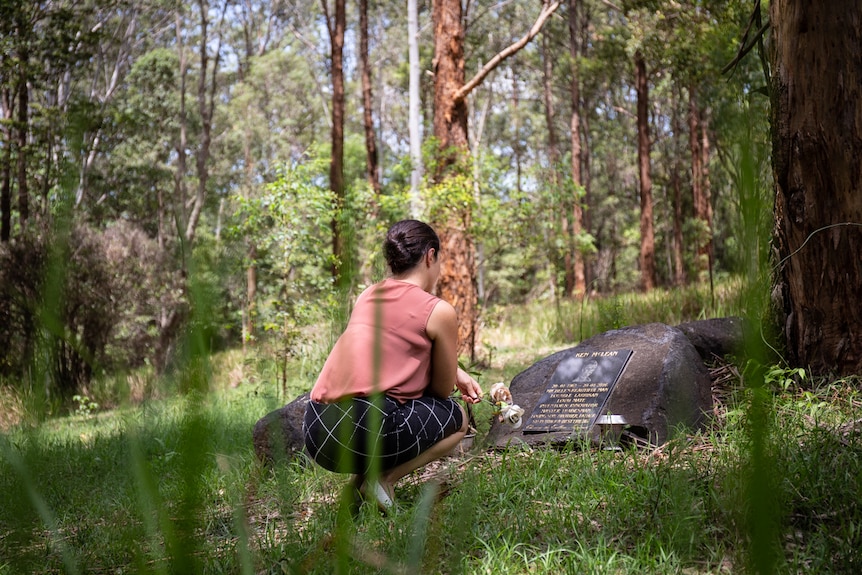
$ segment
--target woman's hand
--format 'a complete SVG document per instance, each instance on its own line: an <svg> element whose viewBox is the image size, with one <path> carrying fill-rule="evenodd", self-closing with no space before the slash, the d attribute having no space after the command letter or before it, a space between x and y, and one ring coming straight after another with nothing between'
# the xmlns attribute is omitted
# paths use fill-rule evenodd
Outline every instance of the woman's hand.
<svg viewBox="0 0 862 575"><path fill-rule="evenodd" d="M461 393L463 401L473 404L479 403L481 401L483 394L482 390L477 381L459 367L456 372L456 387Z"/></svg>

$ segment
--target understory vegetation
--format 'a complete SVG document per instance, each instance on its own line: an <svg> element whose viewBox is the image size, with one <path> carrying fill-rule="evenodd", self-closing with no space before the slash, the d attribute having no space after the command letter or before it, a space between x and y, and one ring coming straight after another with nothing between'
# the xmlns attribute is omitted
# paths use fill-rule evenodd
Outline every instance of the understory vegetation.
<svg viewBox="0 0 862 575"><path fill-rule="evenodd" d="M88 394L77 396L68 416L46 420L30 408L25 394L7 389L1 395L4 431L0 443L0 574L43 573L704 573L773 572L857 573L862 565L862 466L862 402L858 380L811 380L803 371L781 368L780 357L763 364L749 358L726 358L711 365L715 411L709 428L693 435L681 435L655 449L595 450L576 442L562 449L489 451L480 447L491 417L490 407L479 405L475 448L405 478L397 487L398 512L384 518L368 504L352 517L344 495L346 479L297 459L268 469L255 460L250 432L257 419L309 389L328 348L328 337L311 333L284 364L271 349L231 350L188 360L171 378L157 378L145 370L95 384ZM712 294L696 290L652 293L570 303L499 308L486 313L478 371L485 390L495 381L509 381L533 362L594 332L646 321L670 323L743 312L738 285L721 281ZM150 390L145 393L118 392L122 387Z"/></svg>

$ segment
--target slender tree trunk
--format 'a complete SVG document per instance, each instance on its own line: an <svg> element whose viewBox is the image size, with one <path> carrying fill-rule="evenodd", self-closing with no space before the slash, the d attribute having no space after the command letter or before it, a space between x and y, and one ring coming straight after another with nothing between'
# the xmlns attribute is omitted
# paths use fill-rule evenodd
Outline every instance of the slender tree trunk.
<svg viewBox="0 0 862 575"><path fill-rule="evenodd" d="M334 5L335 12L334 19L330 18L326 0L322 0L330 37L332 85L332 113L330 175L330 187L336 199L336 214L331 221L332 243L334 259L333 274L338 284L344 286L350 279L344 271L347 263L346 244L340 220L340 213L344 206L344 174L343 170L344 152L344 103L345 99L344 88L343 51L346 20L345 0L335 0Z"/></svg>
<svg viewBox="0 0 862 575"><path fill-rule="evenodd" d="M543 66L543 93L548 136L547 140L549 167L549 184L556 198L557 205L553 208L559 218L562 243L565 247L562 251L562 257L564 270L564 296L570 297L574 289L575 277L573 260L574 256L574 246L568 214L569 199L559 192L559 177L558 173L560 156L555 127L555 111L552 88L553 71L552 56L548 47L548 35L546 30L542 35L541 51ZM554 289L556 286L556 273L555 268L560 256L556 248L552 248L553 260L551 267L552 272L549 276ZM556 246L556 239L549 238L548 246Z"/></svg>
<svg viewBox="0 0 862 575"><path fill-rule="evenodd" d="M246 269L246 306L244 315L243 338L243 346L244 350L254 342L255 332L256 304L257 280L257 273L256 269L257 251L255 243L251 242L248 248L248 255L249 263Z"/></svg>
<svg viewBox="0 0 862 575"><path fill-rule="evenodd" d="M373 107L372 81L369 57L368 20L368 0L360 0L360 47L363 105L363 120L365 133L367 177L370 185L376 196L380 191L378 156L372 111Z"/></svg>
<svg viewBox="0 0 862 575"><path fill-rule="evenodd" d="M3 122L2 130L3 136L3 153L0 165L0 210L0 242L7 243L11 237L11 188L12 146L11 119L13 115L11 93L5 87L0 94L0 104L2 104Z"/></svg>
<svg viewBox="0 0 862 575"><path fill-rule="evenodd" d="M859 301L862 272L862 184L859 174L862 158L862 36L862 5L853 0L837 0L827 3L807 2L800 0L774 0L770 4L773 48L772 99L773 168L775 187L775 238L778 251L776 294L782 302L786 319L784 325L789 359L794 366L809 367L814 374L862 374L862 306Z"/></svg>
<svg viewBox="0 0 862 575"><path fill-rule="evenodd" d="M580 115L581 135L581 148L580 152L582 169L582 181L584 192L582 201L583 211L583 231L592 235L593 226L590 209L591 203L591 160L589 114ZM580 36L579 53L582 58L589 57L587 51L590 44L591 15L589 6L579 2L582 11L580 21L581 32ZM591 286L595 275L592 269L592 254L584 253L584 266L585 286ZM590 102L584 101L581 110L591 110Z"/></svg>
<svg viewBox="0 0 862 575"><path fill-rule="evenodd" d="M421 72L420 68L418 14L417 0L408 0L408 43L409 65L409 99L408 108L409 143L411 163L411 214L415 217L419 217L421 209L420 189L423 169L421 147L421 93Z"/></svg>
<svg viewBox="0 0 862 575"><path fill-rule="evenodd" d="M680 141L681 127L679 105L679 98L674 91L674 98L672 124L674 156L671 176L673 219L673 231L672 248L674 285L679 287L685 285L686 281L683 249L681 183L681 148Z"/></svg>
<svg viewBox="0 0 862 575"><path fill-rule="evenodd" d="M521 139L521 121L520 92L520 85L518 81L517 75L513 73L512 82L512 125L513 149L516 172L516 178L515 187L519 195L522 193L523 163Z"/></svg>
<svg viewBox="0 0 862 575"><path fill-rule="evenodd" d="M578 37L580 32L578 18L579 0L570 0L568 24L569 28L569 44L572 61L571 104L572 109L570 125L571 143L571 174L574 191L572 215L572 233L574 241L573 250L573 294L578 300L582 299L586 291L585 268L584 256L577 243L583 231L583 215L581 191L583 185L581 167L580 116L580 94L578 61L579 57Z"/></svg>
<svg viewBox="0 0 862 575"><path fill-rule="evenodd" d="M656 271L651 179L650 160L650 145L648 109L649 99L646 65L643 55L638 51L635 56L636 72L638 152L638 159L640 182L640 199L641 215L640 220L641 242L640 254L641 286L643 290L648 291L656 287Z"/></svg>
<svg viewBox="0 0 862 575"><path fill-rule="evenodd" d="M219 35L212 66L212 71L208 73L208 52L210 40L208 34L208 2L204 0L199 0L201 37L200 46L200 66L198 88L198 108L201 121L201 141L196 156L196 163L198 180L195 198L186 231L186 239L190 245L193 244L199 219L203 209L206 195L206 188L208 184L210 153L217 84L217 77L219 65L221 48L221 32ZM219 27L223 21L227 5L225 3Z"/></svg>
<svg viewBox="0 0 862 575"><path fill-rule="evenodd" d="M689 89L689 108L688 112L689 142L691 161L692 197L694 216L701 224L707 237L698 237L695 248L696 268L699 276L709 270L709 247L711 243L711 227L708 216L708 201L705 189L704 160L705 156L701 138L702 132L700 106L696 87L692 85Z"/></svg>
<svg viewBox="0 0 862 575"><path fill-rule="evenodd" d="M711 200L711 190L709 166L710 160L710 151L709 126L708 116L705 110L701 110L699 123L701 130L701 143L700 147L701 157L701 174L702 178L701 187L705 209L702 218L708 231L708 236L705 244L701 249L706 258L711 292L714 290L713 279L714 252L713 235L713 210Z"/></svg>
<svg viewBox="0 0 862 575"><path fill-rule="evenodd" d="M185 215L187 163L188 134L187 103L186 99L188 71L186 51L183 41L183 26L181 8L176 12L175 29L179 58L180 99L179 116L179 141L176 149L177 153L177 166L175 174L175 192L172 204L175 211L174 217L178 218L181 226L186 222ZM183 269L185 270L185 257L183 257Z"/></svg>
<svg viewBox="0 0 862 575"><path fill-rule="evenodd" d="M18 200L19 221L22 229L26 226L29 216L29 192L27 180L27 139L29 128L29 120L28 116L29 102L28 80L27 75L28 53L26 48L21 48L19 55L20 60L18 64L20 68L17 88L18 92L17 145L17 166Z"/></svg>

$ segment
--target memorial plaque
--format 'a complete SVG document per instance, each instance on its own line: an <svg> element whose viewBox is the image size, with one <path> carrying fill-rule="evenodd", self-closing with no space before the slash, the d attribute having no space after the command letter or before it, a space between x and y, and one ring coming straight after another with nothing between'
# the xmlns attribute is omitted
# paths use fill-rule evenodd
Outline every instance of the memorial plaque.
<svg viewBox="0 0 862 575"><path fill-rule="evenodd" d="M572 432L572 434L589 431L604 408L608 398L633 353L631 349L605 351L576 352L559 363L550 380L546 390L540 398L524 428L524 433Z"/></svg>

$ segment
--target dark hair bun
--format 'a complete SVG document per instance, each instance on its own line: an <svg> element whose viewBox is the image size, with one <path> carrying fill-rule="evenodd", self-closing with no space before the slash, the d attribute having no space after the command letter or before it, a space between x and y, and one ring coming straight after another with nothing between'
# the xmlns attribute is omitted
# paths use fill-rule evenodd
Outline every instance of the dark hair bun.
<svg viewBox="0 0 862 575"><path fill-rule="evenodd" d="M400 221L389 228L384 244L384 254L388 265L394 275L400 275L410 270L417 265L426 252L432 248L439 254L440 244L439 238L431 226L421 221L409 219Z"/></svg>

